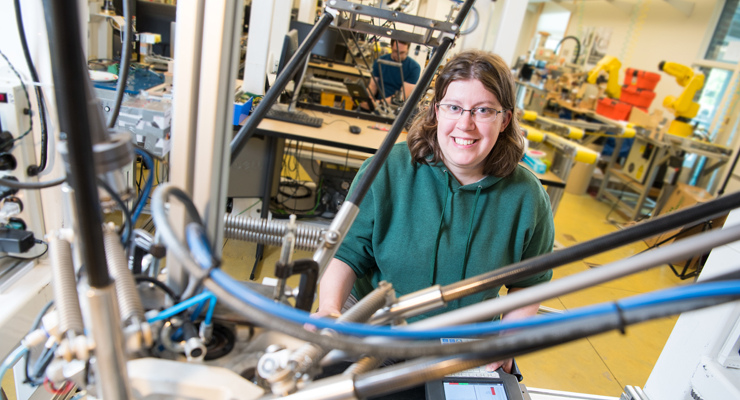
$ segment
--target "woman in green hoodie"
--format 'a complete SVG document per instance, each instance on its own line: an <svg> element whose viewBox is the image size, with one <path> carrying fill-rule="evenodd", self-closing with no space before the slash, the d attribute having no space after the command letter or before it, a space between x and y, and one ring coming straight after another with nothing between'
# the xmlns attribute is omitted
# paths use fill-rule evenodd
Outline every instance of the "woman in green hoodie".
<svg viewBox="0 0 740 400"><path fill-rule="evenodd" d="M548 196L536 177L518 164L523 154L523 140L515 117L515 87L509 68L499 56L481 51L464 51L448 62L436 80L433 99L428 109L421 111L409 133L406 142L395 146L360 206L360 212L335 257L330 263L321 281L318 317L337 314L370 292L381 281L391 282L398 297L437 284L446 285L552 251L554 239L553 219ZM445 309L433 311L413 319L423 318L499 296L499 287L450 303ZM551 280L552 271L507 286L510 292ZM539 305L535 304L506 313L502 318L508 320L535 315ZM507 372L512 364L509 360L488 367L495 369L502 364ZM366 160L355 179L356 184L371 160Z"/></svg>

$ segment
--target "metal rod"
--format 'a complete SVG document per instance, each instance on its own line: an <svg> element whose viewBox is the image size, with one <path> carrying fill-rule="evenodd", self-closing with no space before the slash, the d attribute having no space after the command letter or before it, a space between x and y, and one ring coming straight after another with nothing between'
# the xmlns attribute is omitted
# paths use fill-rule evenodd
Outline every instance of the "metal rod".
<svg viewBox="0 0 740 400"><path fill-rule="evenodd" d="M53 76L56 87L55 94L61 132L66 133L69 156L67 168L70 182L76 193L74 197L79 226L78 234L82 251L82 260L87 270L88 281L91 287L107 287L111 282L106 265L102 229L102 216L96 180L92 147L92 136L100 137L106 135L102 114L93 112L89 106L92 101L98 109L97 99L88 97L93 90L84 63L85 58L81 44L79 15L77 4L73 2L69 4L51 0L44 0L44 6L47 17L47 31L53 69Z"/></svg>
<svg viewBox="0 0 740 400"><path fill-rule="evenodd" d="M515 282L529 276L597 254L637 241L657 235L698 221L712 219L740 206L740 193L733 193L708 202L671 213L632 226L616 232L551 253L528 259L497 270L442 287L443 298L447 302L502 285Z"/></svg>
<svg viewBox="0 0 740 400"><path fill-rule="evenodd" d="M112 284L104 288L91 288L85 293L89 306L90 317L92 322L92 335L95 341L95 354L96 360L95 365L97 394L106 400L115 399L131 399L130 390L128 386L128 377L124 350L122 329L115 294L114 286Z"/></svg>
<svg viewBox="0 0 740 400"><path fill-rule="evenodd" d="M277 78L274 84L265 95L259 105L231 142L231 164L233 164L248 141L255 132L259 124L272 106L275 103L287 84L300 69L304 67L304 61L308 56L310 52L321 36L328 28L334 18L331 14L325 13L315 25L288 63L286 67ZM263 207L267 207L266 203Z"/></svg>
<svg viewBox="0 0 740 400"><path fill-rule="evenodd" d="M669 246L659 248L611 263L596 269L590 269L581 273L562 278L536 287L531 290L525 290L510 294L502 298L492 299L424 320L408 326L414 330L420 330L438 327L469 323L486 320L515 309L616 279L667 263L674 262L711 249L740 239L740 225L735 225L721 230L714 230L679 241Z"/></svg>

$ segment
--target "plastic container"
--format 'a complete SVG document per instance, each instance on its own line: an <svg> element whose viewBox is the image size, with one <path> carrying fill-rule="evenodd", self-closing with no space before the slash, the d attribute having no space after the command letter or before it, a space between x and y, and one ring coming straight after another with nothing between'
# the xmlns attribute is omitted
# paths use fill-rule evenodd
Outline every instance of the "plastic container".
<svg viewBox="0 0 740 400"><path fill-rule="evenodd" d="M245 118L249 115L251 111L254 97L250 97L245 103L234 102L233 125L240 125Z"/></svg>
<svg viewBox="0 0 740 400"><path fill-rule="evenodd" d="M598 102L596 110L597 114L616 120L621 120L626 121L628 118L632 108L632 105L615 100L607 98L603 98Z"/></svg>
<svg viewBox="0 0 740 400"><path fill-rule="evenodd" d="M624 85L621 92L620 101L631 105L643 108L649 108L652 102L656 98L656 93L652 91L648 90L641 89L634 85Z"/></svg>
<svg viewBox="0 0 740 400"><path fill-rule="evenodd" d="M632 68L626 68L625 74L624 85L633 85L640 89L653 91L660 80L661 75L657 73L634 69Z"/></svg>

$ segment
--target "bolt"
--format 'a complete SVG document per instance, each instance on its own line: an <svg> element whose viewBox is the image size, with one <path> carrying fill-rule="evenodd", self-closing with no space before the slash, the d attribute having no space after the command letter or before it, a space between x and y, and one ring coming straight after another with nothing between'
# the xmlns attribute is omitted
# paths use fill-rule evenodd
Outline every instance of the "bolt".
<svg viewBox="0 0 740 400"><path fill-rule="evenodd" d="M337 232L333 231L329 231L326 235L327 241L332 242L334 242L338 240L339 238L339 236Z"/></svg>
<svg viewBox="0 0 740 400"><path fill-rule="evenodd" d="M457 31L459 27L457 26L459 25L452 25L451 28L453 31Z"/></svg>
<svg viewBox="0 0 740 400"><path fill-rule="evenodd" d="M336 5L336 0L331 0L330 2L330 6L331 4L332 6Z"/></svg>
<svg viewBox="0 0 740 400"><path fill-rule="evenodd" d="M435 21L429 21L429 23L430 27L434 28L437 25Z"/></svg>
<svg viewBox="0 0 740 400"><path fill-rule="evenodd" d="M398 17L398 12L393 12L392 16L394 17Z"/></svg>
<svg viewBox="0 0 740 400"><path fill-rule="evenodd" d="M355 4L355 5L352 6L352 9L355 10L359 10L360 8L360 6Z"/></svg>
<svg viewBox="0 0 740 400"><path fill-rule="evenodd" d="M392 30L388 30L387 33L387 35L390 35L388 36L392 35L393 31Z"/></svg>

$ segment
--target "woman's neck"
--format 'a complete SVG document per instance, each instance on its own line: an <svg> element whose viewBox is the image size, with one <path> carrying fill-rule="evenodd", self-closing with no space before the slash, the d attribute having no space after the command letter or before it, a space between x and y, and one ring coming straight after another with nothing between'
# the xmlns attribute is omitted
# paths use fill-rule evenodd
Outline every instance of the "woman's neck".
<svg viewBox="0 0 740 400"><path fill-rule="evenodd" d="M482 169L467 169L451 168L448 166L449 171L462 186L468 185L482 180L485 176L482 171Z"/></svg>

